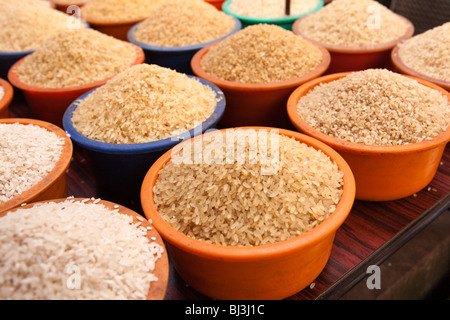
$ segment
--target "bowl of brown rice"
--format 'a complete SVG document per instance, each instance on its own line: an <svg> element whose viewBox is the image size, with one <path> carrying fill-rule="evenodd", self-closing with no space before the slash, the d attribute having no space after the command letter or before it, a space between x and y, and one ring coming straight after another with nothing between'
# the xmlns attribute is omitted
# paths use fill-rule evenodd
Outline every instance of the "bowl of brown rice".
<svg viewBox="0 0 450 320"><path fill-rule="evenodd" d="M442 25L426 31L407 40L397 45L392 51L391 57L394 67L401 73L411 75L429 81L438 85L450 92L450 87L450 22L448 22Z"/></svg>
<svg viewBox="0 0 450 320"><path fill-rule="evenodd" d="M22 91L29 107L35 117L48 122L61 126L63 115L68 106L82 94L106 83L107 80L124 70L134 65L143 63L145 59L142 49L135 45L106 35L92 29L81 29L77 30L64 31L50 38L31 54L15 63L8 73L8 78L11 84Z"/></svg>
<svg viewBox="0 0 450 320"><path fill-rule="evenodd" d="M155 65L149 65L144 63L130 68L114 77L104 85L83 95L73 102L66 111L63 118L63 126L75 144L85 151L93 166L99 188L114 194L120 194L129 198L139 198L139 193L143 178L153 162L175 145L184 140L200 134L214 127L220 119L225 109L225 99L220 89L204 80Z"/></svg>
<svg viewBox="0 0 450 320"><path fill-rule="evenodd" d="M3 118L8 118L9 116L9 106L13 98L14 93L13 88L6 80L0 78L0 119Z"/></svg>
<svg viewBox="0 0 450 320"><path fill-rule="evenodd" d="M164 3L165 0L135 0L131 1L125 0L89 0L81 9L81 15L82 19L89 23L92 28L121 40L127 41L127 34L131 27L147 18L154 10Z"/></svg>
<svg viewBox="0 0 450 320"><path fill-rule="evenodd" d="M300 291L314 280L322 271L328 260L336 231L345 220L353 204L355 188L352 172L344 160L332 149L315 139L299 133L283 129L263 127L236 127L209 132L178 145L163 155L149 170L142 185L141 202L145 216L149 219L165 241L175 269L188 285L213 299L283 299Z"/></svg>
<svg viewBox="0 0 450 320"><path fill-rule="evenodd" d="M69 197L48 200L26 205L0 214L0 229L3 236L0 241L0 250L2 258L2 276L0 280L0 298L10 300L164 300L168 282L169 268L168 258L164 243L150 222L134 211L115 203L99 199Z"/></svg>
<svg viewBox="0 0 450 320"><path fill-rule="evenodd" d="M210 44L221 40L227 37L241 29L241 24L239 20L219 11L213 6L201 0L192 0L186 1L174 0L166 3L154 11L148 18L132 27L129 31L127 37L129 41L142 48L146 55L146 62L173 69L182 73L192 74L191 63L191 59L196 52Z"/></svg>
<svg viewBox="0 0 450 320"><path fill-rule="evenodd" d="M293 92L287 104L288 114L294 126L300 131L328 144L346 159L356 177L356 198L360 200L375 201L386 201L400 199L414 194L427 186L433 178L437 170L446 145L450 138L450 94L441 87L422 79L399 74L383 69L369 69L363 71L330 75L315 79L303 85Z"/></svg>
<svg viewBox="0 0 450 320"><path fill-rule="evenodd" d="M56 198L67 197L66 171L70 164L72 158L73 148L71 140L62 129L54 125L40 120L20 118L21 119L9 118L0 120L0 143L2 147L0 153L0 161L2 165L0 169L0 212L4 212L27 203Z"/></svg>
<svg viewBox="0 0 450 320"><path fill-rule="evenodd" d="M325 47L330 52L331 62L326 74L351 71L358 71L373 68L385 68L392 69L392 64L390 56L392 49L399 43L411 37L414 32L414 26L408 19L393 12L374 0L334 0L323 8L294 22L292 29L294 33L302 36Z"/></svg>
<svg viewBox="0 0 450 320"><path fill-rule="evenodd" d="M321 75L326 71L330 62L330 56L327 50L322 47L295 35L290 31L275 25L263 24L249 26L218 42L209 45L196 53L191 62L191 66L195 75L217 85L224 93L227 100L227 107L221 122L224 127L254 125L285 127L290 125L285 109L285 105L290 93L301 84Z"/></svg>

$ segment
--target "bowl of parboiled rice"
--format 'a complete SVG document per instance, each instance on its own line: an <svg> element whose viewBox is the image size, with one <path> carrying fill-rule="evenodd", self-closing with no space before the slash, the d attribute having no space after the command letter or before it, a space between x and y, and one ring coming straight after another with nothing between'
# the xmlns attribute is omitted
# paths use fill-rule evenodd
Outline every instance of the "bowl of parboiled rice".
<svg viewBox="0 0 450 320"><path fill-rule="evenodd" d="M33 119L17 118L0 119L0 161L1 165L0 172L0 213L22 205L28 203L56 198L67 197L66 171L72 159L73 147L71 140L62 129L50 123Z"/></svg>
<svg viewBox="0 0 450 320"><path fill-rule="evenodd" d="M10 84L10 83L5 80L0 78L0 119L3 118L8 118L9 116L9 106L13 98L14 92L13 93L13 88Z"/></svg>
<svg viewBox="0 0 450 320"><path fill-rule="evenodd" d="M411 37L414 33L414 25L406 18L395 13L375 0L334 0L329 4L311 14L296 20L292 27L293 32L325 47L331 53L331 62L326 74L342 72L363 70L371 68L393 68L390 56L392 49L399 43Z"/></svg>
<svg viewBox="0 0 450 320"><path fill-rule="evenodd" d="M192 69L195 75L217 85L224 93L227 100L227 107L220 123L226 127L255 125L287 128L291 127L285 108L287 100L291 92L303 83L322 75L327 69L330 62L330 55L326 49L294 34L290 31L276 25L264 24L258 24L244 28L222 40L209 45L196 53L191 62Z"/></svg>
<svg viewBox="0 0 450 320"><path fill-rule="evenodd" d="M394 66L399 72L427 80L440 86L450 92L450 22L449 22L426 31L396 45L391 54L392 61Z"/></svg>
<svg viewBox="0 0 450 320"><path fill-rule="evenodd" d="M87 152L94 168L100 188L114 194L120 194L130 198L139 198L139 193L143 178L154 161L171 147L184 140L202 133L214 127L220 119L225 109L225 99L222 92L214 85L202 79L159 66L144 63L130 68L117 75L104 85L81 96L67 109L63 119L63 127L70 135L73 142Z"/></svg>
<svg viewBox="0 0 450 320"><path fill-rule="evenodd" d="M162 239L150 222L134 211L112 202L93 198L81 198L67 197L34 203L0 214L0 228L2 236L0 240L0 251L2 258L2 276L0 280L0 298L7 300L162 300L166 293L169 271L168 256Z"/></svg>
<svg viewBox="0 0 450 320"><path fill-rule="evenodd" d="M192 74L191 64L191 60L194 54L203 47L220 40L236 32L241 29L241 24L239 20L219 11L213 6L202 0L189 0L187 1L175 0L166 3L152 12L148 18L132 27L129 31L127 37L130 42L135 44L142 48L146 55L146 62L170 68L182 73Z"/></svg>
<svg viewBox="0 0 450 320"><path fill-rule="evenodd" d="M333 150L319 141L300 133L283 129L263 127L236 127L209 132L178 145L158 159L148 172L142 185L141 202L144 213L164 239L175 269L188 285L213 299L284 299L300 291L311 283L322 271L328 260L336 231L345 220L353 205L355 186L352 172L344 160Z"/></svg>
<svg viewBox="0 0 450 320"><path fill-rule="evenodd" d="M314 12L323 7L323 0L290 0L290 7L286 8L286 0L228 0L223 5L223 11L226 13L239 19L244 27L256 24L264 23L277 25L286 29L292 30L292 25L297 19Z"/></svg>
<svg viewBox="0 0 450 320"><path fill-rule="evenodd" d="M430 183L437 171L446 145L450 139L450 93L435 84L419 78L403 75L384 69L370 69L358 72L332 74L315 79L301 86L291 94L287 106L288 114L293 124L298 130L326 143L342 155L350 166L355 176L356 184L356 198L360 200L375 201L386 201L400 199L414 194L424 188Z"/></svg>
<svg viewBox="0 0 450 320"><path fill-rule="evenodd" d="M135 45L109 36L92 29L76 29L62 31L49 38L31 54L16 62L9 71L8 78L13 86L23 91L27 103L31 111L36 118L61 126L64 112L73 101L86 92L104 84L111 77L132 66L144 62L145 56L141 48Z"/></svg>

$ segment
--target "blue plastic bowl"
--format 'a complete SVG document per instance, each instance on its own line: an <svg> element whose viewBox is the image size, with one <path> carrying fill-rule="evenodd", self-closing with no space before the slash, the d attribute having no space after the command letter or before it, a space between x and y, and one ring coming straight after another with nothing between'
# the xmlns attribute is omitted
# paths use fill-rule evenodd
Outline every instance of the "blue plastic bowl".
<svg viewBox="0 0 450 320"><path fill-rule="evenodd" d="M293 15L285 17L268 18L252 17L245 16L239 15L229 10L229 6L233 0L228 0L223 3L222 7L222 11L227 14L240 20L242 24L242 29L250 25L259 24L272 24L277 25L284 28L288 30L292 30L292 24L298 19L309 14L317 11L322 8L324 4L323 0L319 0L318 4L315 8L311 10L297 15Z"/></svg>
<svg viewBox="0 0 450 320"><path fill-rule="evenodd" d="M216 92L217 104L213 113L206 121L189 131L171 138L152 142L136 144L120 144L106 143L90 139L79 133L74 127L72 123L72 119L73 113L83 99L98 88L92 90L81 96L70 105L63 116L63 127L70 136L75 145L79 146L84 151L86 156L91 163L96 176L97 183L100 190L109 194L119 194L122 198L133 199L138 199L142 182L147 172L153 163L164 153L182 141L187 140L195 136L202 134L209 129L214 129L224 113L225 107L225 98L221 90L213 84L207 81L194 76L188 76L198 80L203 84L208 86Z"/></svg>
<svg viewBox="0 0 450 320"><path fill-rule="evenodd" d="M231 32L222 37L209 42L194 45L177 47L169 47L155 46L142 43L136 40L134 36L135 31L142 22L135 25L129 30L127 37L128 41L140 47L144 50L146 57L146 63L150 63L169 68L179 72L192 75L193 74L190 63L193 56L196 52L210 44L222 40L240 30L242 25L239 19L233 17L235 22L235 26Z"/></svg>

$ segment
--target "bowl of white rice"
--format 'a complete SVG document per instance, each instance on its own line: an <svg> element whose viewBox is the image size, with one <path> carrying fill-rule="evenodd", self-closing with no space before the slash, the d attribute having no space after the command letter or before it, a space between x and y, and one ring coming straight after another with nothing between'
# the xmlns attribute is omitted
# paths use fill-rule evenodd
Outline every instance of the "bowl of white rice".
<svg viewBox="0 0 450 320"><path fill-rule="evenodd" d="M322 271L328 260L336 231L345 220L353 204L355 188L352 172L344 160L333 150L317 140L297 132L277 128L259 127L236 127L209 132L178 145L158 159L148 172L142 185L141 202L144 213L164 239L175 269L188 284L200 292L214 299L283 299L300 291L314 280Z"/></svg>
<svg viewBox="0 0 450 320"><path fill-rule="evenodd" d="M67 196L66 172L72 158L73 148L71 140L62 129L52 124L38 120L19 118L0 119L0 165L0 213L27 203Z"/></svg>
<svg viewBox="0 0 450 320"><path fill-rule="evenodd" d="M14 94L13 88L10 84L10 83L5 80L0 78L0 119L3 118L8 118L9 116L9 106L13 98Z"/></svg>
<svg viewBox="0 0 450 320"><path fill-rule="evenodd" d="M0 280L0 298L5 300L163 300L167 287L169 269L168 258L163 241L150 222L132 210L117 204L99 199L79 198L70 197L34 203L0 214L0 228L2 236L0 240L0 252L2 263L2 276Z"/></svg>
<svg viewBox="0 0 450 320"><path fill-rule="evenodd" d="M192 74L191 63L191 59L196 52L210 44L219 41L241 29L241 22L236 18L234 18L218 10L213 6L202 0L193 0L185 1L175 0L166 3L155 10L148 18L132 27L129 31L127 37L130 42L136 44L144 50L147 63L155 64L188 74Z"/></svg>
<svg viewBox="0 0 450 320"><path fill-rule="evenodd" d="M286 0L228 0L223 3L222 10L226 13L240 20L243 27L256 24L264 23L277 25L291 31L292 25L297 19L317 11L323 7L323 0L290 0L290 7L286 8Z"/></svg>
<svg viewBox="0 0 450 320"><path fill-rule="evenodd" d="M450 94L441 87L422 79L400 74L384 69L369 69L363 71L348 73L340 73L321 77L304 84L294 91L288 101L287 108L289 116L294 126L300 131L326 143L342 155L352 169L356 182L356 198L360 200L373 201L386 201L400 199L414 194L424 188L430 183L437 171L446 145L450 139Z"/></svg>
<svg viewBox="0 0 450 320"><path fill-rule="evenodd" d="M86 151L94 166L99 186L116 194L139 197L139 191L143 178L153 162L162 154L175 145L186 139L202 133L215 126L220 119L225 109L225 99L220 89L204 80L155 65L144 64L134 66L114 77L104 85L81 96L66 111L63 118L63 127L70 135L74 143Z"/></svg>
<svg viewBox="0 0 450 320"><path fill-rule="evenodd" d="M399 43L411 37L414 33L414 25L406 18L395 13L375 0L334 0L329 4L311 14L296 20L291 28L294 33L321 45L325 47L331 54L331 62L327 72L329 74L341 72L365 70L371 68L393 68L390 56L392 49Z"/></svg>

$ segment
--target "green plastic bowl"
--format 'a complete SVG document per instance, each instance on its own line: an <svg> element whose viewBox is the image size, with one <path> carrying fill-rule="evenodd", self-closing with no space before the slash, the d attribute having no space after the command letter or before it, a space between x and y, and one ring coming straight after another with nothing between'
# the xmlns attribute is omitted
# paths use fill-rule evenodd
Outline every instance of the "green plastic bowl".
<svg viewBox="0 0 450 320"><path fill-rule="evenodd" d="M319 0L318 4L315 8L311 10L297 15L293 15L285 17L267 18L254 17L242 16L235 13L229 10L229 6L233 0L228 0L223 3L222 10L223 12L236 18L240 20L242 24L242 28L251 25L264 23L265 24L272 24L277 25L284 28L288 30L292 30L292 24L298 19L306 15L313 13L322 8L324 4L323 0Z"/></svg>

